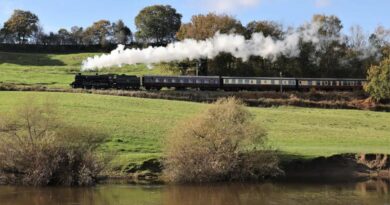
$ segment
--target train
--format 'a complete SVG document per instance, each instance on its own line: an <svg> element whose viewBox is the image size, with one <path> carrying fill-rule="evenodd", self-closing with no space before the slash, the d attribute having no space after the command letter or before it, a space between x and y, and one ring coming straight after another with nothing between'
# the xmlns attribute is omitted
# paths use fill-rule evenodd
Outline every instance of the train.
<svg viewBox="0 0 390 205"><path fill-rule="evenodd" d="M159 90L163 88L174 88L178 90L192 89L213 91L217 90L232 91L240 91L244 90L253 91L266 91L295 90L302 91L314 89L319 90L361 90L366 82L366 79L336 78L304 78L282 77L242 77L220 76L174 76L146 75L142 76L119 74L106 74L84 75L80 73L75 75L75 81L69 85L73 88L90 89L110 89L133 90L138 90L143 88L147 90Z"/></svg>

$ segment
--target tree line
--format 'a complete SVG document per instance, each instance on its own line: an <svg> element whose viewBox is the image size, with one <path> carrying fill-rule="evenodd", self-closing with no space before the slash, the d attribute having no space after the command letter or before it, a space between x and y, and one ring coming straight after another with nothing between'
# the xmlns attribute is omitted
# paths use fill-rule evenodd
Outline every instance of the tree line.
<svg viewBox="0 0 390 205"><path fill-rule="evenodd" d="M168 43L189 38L203 40L214 36L217 32L239 34L249 38L255 33L262 32L265 36L276 40L285 38L290 31L304 28L304 24L295 28L285 26L277 22L260 20L250 22L245 26L236 18L224 14L220 15L213 13L194 15L188 23L181 23L182 15L169 5L153 5L141 10L135 19L136 31L132 31L120 20L113 22L104 19L95 22L90 26L86 28L75 26L69 30L61 29L57 32L45 33L40 25L38 16L28 11L15 10L11 17L6 21L1 29L0 42L10 44L68 45L97 45L104 46L116 44L130 44L135 42L140 45L164 45ZM380 26L372 34L366 34L360 26L351 27L348 35L342 33L343 26L341 21L337 16L319 15L314 15L310 23L320 25L317 32L321 40L317 43L300 41L299 46L300 54L295 57L280 56L276 59L269 59L253 56L247 61L235 58L230 54L222 53L213 59L208 59L206 63L201 63L207 67L198 74L217 75L256 76L279 76L281 72L283 76L306 77L365 77L368 69L371 65L375 65L389 55L390 47L390 30ZM194 72L196 61L172 62L171 67L175 68L183 74Z"/></svg>

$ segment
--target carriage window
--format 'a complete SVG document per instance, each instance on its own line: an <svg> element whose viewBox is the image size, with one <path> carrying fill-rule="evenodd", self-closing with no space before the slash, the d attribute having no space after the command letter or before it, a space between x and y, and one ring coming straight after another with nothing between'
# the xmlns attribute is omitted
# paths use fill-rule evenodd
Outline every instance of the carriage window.
<svg viewBox="0 0 390 205"><path fill-rule="evenodd" d="M307 85L305 86L309 85L309 83L306 79L305 81L299 81L299 84L302 85Z"/></svg>
<svg viewBox="0 0 390 205"><path fill-rule="evenodd" d="M193 83L193 81L194 80L190 79L189 78L188 83Z"/></svg>
<svg viewBox="0 0 390 205"><path fill-rule="evenodd" d="M202 80L198 79L197 78L196 83L201 83L201 81Z"/></svg>
<svg viewBox="0 0 390 205"><path fill-rule="evenodd" d="M184 83L184 80L182 79L180 79L180 83Z"/></svg>
<svg viewBox="0 0 390 205"><path fill-rule="evenodd" d="M209 80L205 79L207 80L204 80L205 85L206 84L209 84Z"/></svg>
<svg viewBox="0 0 390 205"><path fill-rule="evenodd" d="M156 77L155 82L159 82L161 81L157 78Z"/></svg>

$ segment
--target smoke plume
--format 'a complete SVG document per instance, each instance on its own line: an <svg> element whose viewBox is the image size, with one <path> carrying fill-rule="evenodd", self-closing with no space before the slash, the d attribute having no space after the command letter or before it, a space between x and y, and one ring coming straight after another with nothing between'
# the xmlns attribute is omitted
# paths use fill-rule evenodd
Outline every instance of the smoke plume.
<svg viewBox="0 0 390 205"><path fill-rule="evenodd" d="M150 64L162 62L180 61L185 59L194 60L192 59L207 58L212 59L222 52L229 53L237 58L241 58L245 61L251 56L258 56L269 59L274 60L281 55L289 57L294 57L298 56L300 52L299 47L299 41L310 42L318 44L321 40L318 34L319 25L315 24L306 24L300 29L294 31L290 31L284 36L283 40L277 40L269 36L265 37L262 33L254 33L250 39L245 39L245 36L234 34L221 34L217 33L214 37L201 41L191 39L187 39L182 41L169 44L165 47L150 47L143 49L125 49L125 45L118 45L117 49L113 50L110 54L105 54L88 58L83 62L82 71L89 71L100 70L107 67L118 66L129 64L136 64L141 63Z"/></svg>

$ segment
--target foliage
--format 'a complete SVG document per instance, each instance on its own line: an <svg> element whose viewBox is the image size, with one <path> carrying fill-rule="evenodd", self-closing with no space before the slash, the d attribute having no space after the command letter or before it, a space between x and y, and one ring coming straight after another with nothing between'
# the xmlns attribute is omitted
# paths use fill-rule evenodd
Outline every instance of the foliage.
<svg viewBox="0 0 390 205"><path fill-rule="evenodd" d="M156 5L152 6L146 7L139 12L135 19L135 23L138 30L136 34L137 38L148 42L163 43L167 43L173 41L176 33L180 29L182 15L178 13L175 9L168 5L165 6L161 5Z"/></svg>
<svg viewBox="0 0 390 205"><path fill-rule="evenodd" d="M270 152L264 151L266 134L262 127L254 123L251 114L240 101L234 98L218 100L215 104L200 115L178 125L173 133L170 135L165 143L166 147L164 158L165 174L169 181L184 182L198 182L256 178L273 175L278 173L278 158Z"/></svg>
<svg viewBox="0 0 390 205"><path fill-rule="evenodd" d="M275 22L271 21L252 21L247 24L246 29L247 33L246 34L247 38L250 38L253 33L257 33L259 32L263 33L265 37L269 36L278 39L282 39L284 33L281 25Z"/></svg>
<svg viewBox="0 0 390 205"><path fill-rule="evenodd" d="M108 36L112 34L112 30L111 23L107 20L100 20L98 21L93 23L93 25L87 28L86 29L84 33L83 39L84 43L89 44L99 44L103 46L107 44L108 42Z"/></svg>
<svg viewBox="0 0 390 205"><path fill-rule="evenodd" d="M103 165L98 156L93 152L103 141L106 136L87 128L65 124L55 115L56 111L55 105L48 103L40 105L33 101L35 100L27 99L26 103L17 109L12 113L2 114L0 121L0 173L9 183L13 183L37 186L48 185L90 185L96 182L98 174L102 171Z"/></svg>
<svg viewBox="0 0 390 205"><path fill-rule="evenodd" d="M383 100L390 99L390 58L387 58L381 62L379 66L375 65L371 66L369 70L368 71L368 76L367 78L368 82L366 86L365 85L365 90L369 93L374 100L378 101Z"/></svg>
<svg viewBox="0 0 390 205"><path fill-rule="evenodd" d="M4 24L3 32L7 35L15 36L17 41L21 44L26 43L28 37L30 37L33 33L33 32L37 31L38 27L37 23L38 23L39 19L36 15L28 11L18 10L14 10L14 12L12 15Z"/></svg>
<svg viewBox="0 0 390 205"><path fill-rule="evenodd" d="M114 22L112 26L113 28L113 34L115 43L120 44L126 45L125 44L130 40L131 42L132 37L132 33L130 29L126 26L122 20L118 20L115 24Z"/></svg>
<svg viewBox="0 0 390 205"><path fill-rule="evenodd" d="M206 15L195 15L191 17L191 22L187 24L183 24L177 34L177 39L182 40L188 38L199 40L203 40L214 36L217 32L224 33L235 33L244 34L245 30L240 21L230 16L226 15L218 15L214 13L210 13Z"/></svg>

